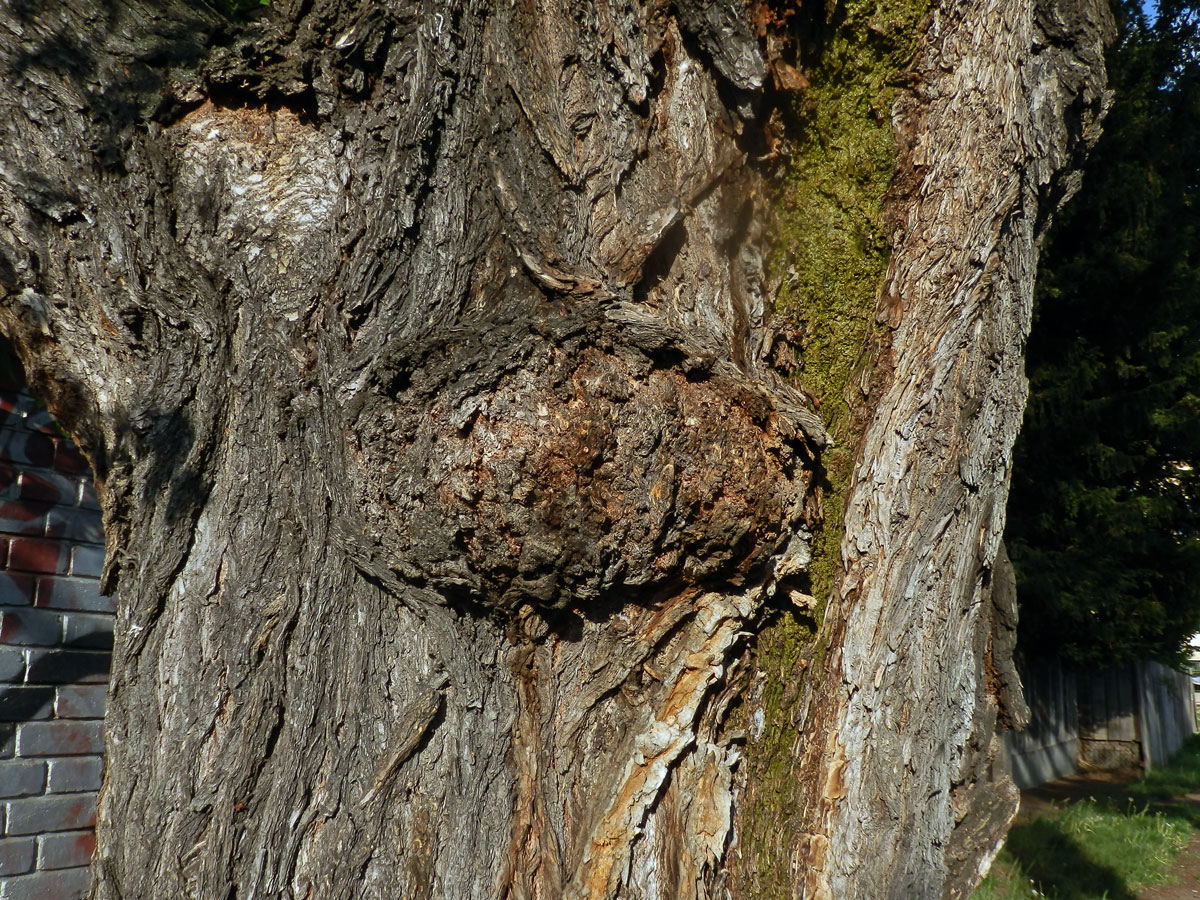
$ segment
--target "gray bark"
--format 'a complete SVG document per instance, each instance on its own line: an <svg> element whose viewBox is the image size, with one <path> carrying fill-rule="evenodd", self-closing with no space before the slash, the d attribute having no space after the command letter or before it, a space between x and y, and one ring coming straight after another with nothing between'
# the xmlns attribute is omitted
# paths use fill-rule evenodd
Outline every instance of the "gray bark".
<svg viewBox="0 0 1200 900"><path fill-rule="evenodd" d="M810 868L807 890L815 898L937 896L947 876L946 853L960 841L998 851L990 836L970 838L978 813L968 801L982 770L976 747L989 745L988 734L971 734L980 722L980 688L979 630L988 628L988 591L1002 534L1013 440L1027 396L1021 351L1028 332L1038 244L1049 216L1077 184L1078 172L1058 178L1096 137L1108 99L1102 88L1103 46L1112 29L1107 6L1004 2L936 8L914 70L934 77L898 102L896 117L903 147L891 239L893 252L879 311L891 330L878 355L869 391L873 410L858 451L842 546L844 573L838 585L822 696L813 702L825 740L810 793L807 843L825 863Z"/></svg>
<svg viewBox="0 0 1200 900"><path fill-rule="evenodd" d="M200 897L701 898L739 895L750 883L742 755L761 753L741 730L754 706L755 641L798 593L819 511L812 476L828 437L804 395L771 367L773 295L765 273L772 185L757 164L771 79L791 84L742 2L361 3L279 0L259 19L234 28L203 6L134 0L37 6L0 5L0 325L16 342L34 384L91 458L102 497L109 551L104 581L120 598L93 896L100 898ZM970 884L1010 813L1003 785L986 805L963 802L987 777L996 692L979 675L1007 664L981 600L996 557L1011 446L1024 398L1021 362L1038 238L1104 108L1100 5L1004 3L945 4L929 15L908 91L894 112L903 152L891 206L891 259L842 548L844 574L823 625L824 661L811 666L796 701L808 741L788 754L805 799L779 859L798 897L936 897Z"/></svg>

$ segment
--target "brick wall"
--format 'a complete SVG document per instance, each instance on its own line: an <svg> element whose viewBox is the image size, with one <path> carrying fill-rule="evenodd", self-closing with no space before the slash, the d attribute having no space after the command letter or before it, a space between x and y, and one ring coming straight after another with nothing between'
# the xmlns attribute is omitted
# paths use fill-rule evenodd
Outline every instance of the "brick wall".
<svg viewBox="0 0 1200 900"><path fill-rule="evenodd" d="M85 460L20 384L18 369L0 364L0 900L73 900L87 892L97 789L101 780L102 720L112 641L113 603L99 594L98 579L104 553L99 509Z"/></svg>

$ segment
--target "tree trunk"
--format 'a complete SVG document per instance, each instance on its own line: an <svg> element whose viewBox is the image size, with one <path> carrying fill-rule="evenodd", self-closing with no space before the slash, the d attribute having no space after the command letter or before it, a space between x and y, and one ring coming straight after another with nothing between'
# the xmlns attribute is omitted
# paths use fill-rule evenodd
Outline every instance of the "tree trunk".
<svg viewBox="0 0 1200 900"><path fill-rule="evenodd" d="M1098 0L951 2L924 11L893 2L814 13L734 0L394 4L283 0L238 25L178 0L0 6L0 322L19 347L33 383L89 455L102 496L108 545L105 583L120 599L93 893L96 898L847 898L964 896L988 863L1016 802L993 766L996 715L1020 716L1012 692L1009 594L992 590L1012 445L1025 396L1021 365L1038 238L1102 118L1105 9ZM789 196L813 177L778 178L779 127L822 66L837 75L830 34L907 49L906 73L878 64L879 104L855 115L896 129L895 179L879 210L891 259L856 345L853 393L813 388L827 413L844 398L849 415L832 425L781 367L840 323L805 294L780 305L767 264ZM839 146L815 114L802 138Z"/></svg>

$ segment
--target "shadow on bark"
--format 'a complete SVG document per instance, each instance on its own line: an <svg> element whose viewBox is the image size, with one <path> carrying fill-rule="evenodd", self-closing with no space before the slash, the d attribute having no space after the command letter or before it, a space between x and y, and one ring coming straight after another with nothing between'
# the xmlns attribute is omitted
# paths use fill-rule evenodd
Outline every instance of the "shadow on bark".
<svg viewBox="0 0 1200 900"><path fill-rule="evenodd" d="M164 86L164 70L191 70L200 64L219 29L220 21L208 5L185 1L138 6L112 1L89 4L84 19L75 10L64 10L57 23L48 27L44 5L21 0L11 6L14 19L27 27L25 42L11 53L0 77L10 84L19 84L30 74L35 80L47 72L67 80L78 97L88 97L92 132L90 150L109 168L120 170L131 127L147 120L168 117L176 104ZM20 172L20 188L37 200L35 207L52 209L51 215L60 225L81 218L80 200L68 186L51 184L32 170ZM128 20L139 20L138 39L131 41Z"/></svg>

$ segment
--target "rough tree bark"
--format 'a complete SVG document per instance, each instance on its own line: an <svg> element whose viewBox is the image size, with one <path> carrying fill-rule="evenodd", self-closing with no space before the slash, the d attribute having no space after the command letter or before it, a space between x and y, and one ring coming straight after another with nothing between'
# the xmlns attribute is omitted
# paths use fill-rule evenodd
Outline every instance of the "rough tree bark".
<svg viewBox="0 0 1200 900"><path fill-rule="evenodd" d="M800 354L825 326L816 312L778 310L768 268L780 195L777 124L821 63L810 34L838 29L843 13L728 0L644 0L409 3L281 0L241 25L179 0L0 4L0 320L50 407L86 448L101 490L109 549L104 581L120 604L94 897L854 898L963 896L986 865L1014 807L1011 786L992 772L996 715L1019 715L1009 663L1010 595L993 587L1012 441L1025 399L1021 364L1038 240L1102 118L1106 10L1099 0L943 0L899 27L887 2L868 9L869 39L910 42L908 71L882 73L899 91L864 115L896 126L896 176L883 208L890 263L862 346L847 422L834 430L848 476L830 477L828 423L778 362L790 354L788 315L808 322ZM809 573L813 533L824 527L834 551L829 585ZM770 717L785 717L795 741L764 740Z"/></svg>

